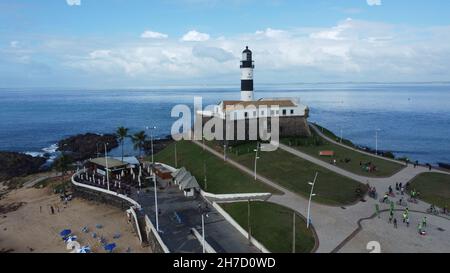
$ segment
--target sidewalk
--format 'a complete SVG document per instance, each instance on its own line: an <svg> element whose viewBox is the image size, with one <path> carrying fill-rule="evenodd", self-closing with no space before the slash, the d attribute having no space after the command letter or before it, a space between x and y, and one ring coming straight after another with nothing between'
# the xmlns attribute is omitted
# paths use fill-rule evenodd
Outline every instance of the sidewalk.
<svg viewBox="0 0 450 273"><path fill-rule="evenodd" d="M375 213L375 205L379 204L381 210L390 208L387 204L381 204L376 200L369 198L364 202L360 202L354 205L346 207L332 207L319 204L313 202L311 206L311 217L313 225L319 238L319 247L317 252L322 253L328 253L334 250L338 245L349 237L358 227L357 223L360 219L369 217ZM382 191L387 189L390 185L395 186L396 182L406 183L419 174L425 172L429 172L428 169L422 167L416 168L409 166L393 176L388 178L371 178L359 176L326 163L310 156L288 147L281 145L281 148L295 155L338 173L344 175L362 183L369 183ZM258 180L271 186L283 192L283 195L274 195L268 201L274 203L290 208L305 216L307 215L308 199L290 191L276 183L264 177L257 175ZM227 162L247 174L254 175L253 171L242 165L228 158ZM430 205L422 201L417 204L409 204L410 210L425 211ZM205 145L205 149L219 158L223 158L222 154ZM203 148L202 143L195 141L193 142ZM399 197L393 199L393 202L398 201Z"/></svg>

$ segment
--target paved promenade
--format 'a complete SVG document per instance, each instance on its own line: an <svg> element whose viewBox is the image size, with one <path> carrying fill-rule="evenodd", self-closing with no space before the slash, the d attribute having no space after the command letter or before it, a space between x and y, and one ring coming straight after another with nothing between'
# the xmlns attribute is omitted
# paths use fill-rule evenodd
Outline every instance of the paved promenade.
<svg viewBox="0 0 450 273"><path fill-rule="evenodd" d="M208 215L205 219L205 240L219 253L260 253L260 251L252 245L249 245L248 240L237 230L219 213L210 205L205 202L201 197L194 199L185 197L183 193L175 186L162 190L158 190L158 209L160 212L159 219L160 235L171 252L176 253L202 253L202 245L192 234L191 229L194 228L201 234L201 214L204 213ZM145 214L150 217L154 224L156 223L155 218L154 190L152 189L147 191L133 192L132 198L141 204Z"/></svg>
<svg viewBox="0 0 450 273"><path fill-rule="evenodd" d="M339 245L349 237L354 231L358 229L358 221L363 218L367 218L373 215L375 211L375 204L379 204L381 209L388 209L388 205L381 204L376 200L368 198L366 202L360 202L354 205L346 207L333 207L322 205L314 202L311 207L311 216L313 224L319 238L319 247L317 252L322 253L332 252ZM430 171L426 168L422 167L414 168L411 165L406 167L391 177L385 178L372 178L356 175L284 145L280 145L280 148L297 156L335 172L348 177L365 184L368 183L378 188L378 192L386 192L389 186L395 187L395 183L406 183L421 173ZM267 178L257 175L257 179L283 192L283 195L274 195L268 201L274 203L290 208L305 216L307 215L307 211L308 199L285 188ZM252 170L230 159L226 159L228 163L250 175L254 174ZM409 204L410 210L425 211L430 205L424 202L419 202L419 204ZM224 158L222 154L205 145L206 150L220 158ZM300 181L307 181L314 178L310 177L301 178L296 177ZM196 144L203 147L202 143L195 141ZM433 170L432 172L446 173L439 171ZM398 197L391 200L398 201ZM320 176L318 182L320 184Z"/></svg>

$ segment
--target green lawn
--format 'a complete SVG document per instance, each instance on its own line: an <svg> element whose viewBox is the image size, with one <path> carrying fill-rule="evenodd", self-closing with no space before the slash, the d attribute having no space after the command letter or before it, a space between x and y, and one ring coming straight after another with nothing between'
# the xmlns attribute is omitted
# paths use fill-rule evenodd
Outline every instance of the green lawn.
<svg viewBox="0 0 450 273"><path fill-rule="evenodd" d="M292 253L293 223L293 211L287 208L275 204L264 202L250 202L250 218L251 232L252 236L266 247L270 251L274 253ZM308 253L313 250L315 243L315 239L311 230L307 230L305 220L296 214L296 253ZM242 203L220 204L246 231L248 231L248 202L240 202Z"/></svg>
<svg viewBox="0 0 450 273"><path fill-rule="evenodd" d="M393 175L405 167L404 165L374 157L354 151L332 143L324 139L320 136L311 128L312 136L308 138L285 138L280 141L284 144L289 145L298 150L320 159L328 163L335 158L337 161L337 166L353 173L364 176L373 177L388 177ZM378 168L375 172L369 172L360 165L360 163L365 164L370 162ZM335 157L322 157L319 155L320 151L327 151L330 150L335 152ZM331 138L334 139L334 137L328 135L332 134L332 133L324 129L324 133ZM351 142L344 140L343 143L347 145L354 146ZM346 159L350 159L350 162L346 163Z"/></svg>
<svg viewBox="0 0 450 273"><path fill-rule="evenodd" d="M437 173L423 173L415 178L411 183L410 189L416 189L420 194L419 198L431 204L433 204L441 208L445 207L450 208L450 175L441 174Z"/></svg>
<svg viewBox="0 0 450 273"><path fill-rule="evenodd" d="M329 205L346 205L351 204L358 200L355 190L359 188L365 191L365 185L353 180L335 173L291 154L280 149L274 152L261 152L257 165L257 173L268 178L290 190L309 198L310 190L310 186L308 182L313 180L316 172L319 173L315 191L317 195L314 200L315 201ZM253 170L254 166L255 153L253 151L256 147L256 142L251 142L228 149L228 156L243 165ZM223 152L223 147L211 142L208 145L218 151Z"/></svg>
<svg viewBox="0 0 450 273"><path fill-rule="evenodd" d="M195 176L197 180L204 190L216 194L247 193L264 193L268 192L277 194L281 194L277 190L261 182L252 180L252 177L244 173L215 156L207 152L204 152L202 148L189 141L182 141L177 143L178 167L184 167ZM155 156L155 160L169 165L174 166L174 154L175 144L173 143ZM207 175L207 186L205 189L204 178L204 162L206 162Z"/></svg>

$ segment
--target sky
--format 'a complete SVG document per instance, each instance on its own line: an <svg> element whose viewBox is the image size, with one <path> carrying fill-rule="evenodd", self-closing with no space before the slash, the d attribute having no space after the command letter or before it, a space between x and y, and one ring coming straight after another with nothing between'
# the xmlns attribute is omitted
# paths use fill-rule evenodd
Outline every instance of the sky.
<svg viewBox="0 0 450 273"><path fill-rule="evenodd" d="M330 82L417 82L450 81L450 0L206 0L1 0L0 5L0 88L18 87L115 88L148 88L154 86L197 85L239 85L240 74L239 65L242 50L248 45L254 53L256 84Z"/></svg>

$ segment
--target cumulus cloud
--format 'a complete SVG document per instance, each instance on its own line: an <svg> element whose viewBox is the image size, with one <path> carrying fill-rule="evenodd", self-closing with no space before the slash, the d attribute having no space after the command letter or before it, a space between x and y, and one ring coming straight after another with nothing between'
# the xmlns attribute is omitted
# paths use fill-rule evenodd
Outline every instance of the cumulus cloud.
<svg viewBox="0 0 450 273"><path fill-rule="evenodd" d="M221 48L204 46L197 46L195 47L194 47L192 52L195 57L200 58L210 58L219 62L224 62L235 59L232 53Z"/></svg>
<svg viewBox="0 0 450 273"><path fill-rule="evenodd" d="M368 5L371 6L378 6L382 5L382 1L380 0L366 0Z"/></svg>
<svg viewBox="0 0 450 273"><path fill-rule="evenodd" d="M182 40L164 39L156 43L147 43L143 41L97 44L86 45L83 50L64 58L63 64L81 73L102 79L122 79L125 83L130 76L133 83L140 81L146 83L176 80L186 82L214 78L220 82L239 83L239 62L242 51L247 44L252 49L256 63L255 76L258 82L270 82L353 81L417 81L448 80L450 76L450 27L428 28L414 28L377 22L356 20L348 18L328 28L268 29L226 37L205 40L201 43L187 43ZM63 52L74 52L68 49Z"/></svg>
<svg viewBox="0 0 450 273"><path fill-rule="evenodd" d="M70 6L80 6L81 4L81 0L66 0L66 3Z"/></svg>
<svg viewBox="0 0 450 273"><path fill-rule="evenodd" d="M204 42L209 40L210 39L210 35L208 34L199 32L195 30L191 30L182 37L182 41L191 42Z"/></svg>
<svg viewBox="0 0 450 273"><path fill-rule="evenodd" d="M168 35L163 33L156 32L148 30L141 34L141 38L148 39L167 39L168 37Z"/></svg>

